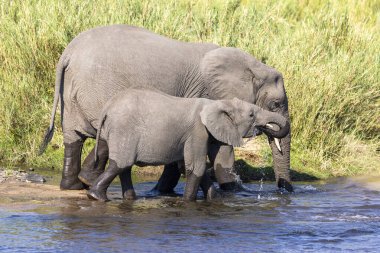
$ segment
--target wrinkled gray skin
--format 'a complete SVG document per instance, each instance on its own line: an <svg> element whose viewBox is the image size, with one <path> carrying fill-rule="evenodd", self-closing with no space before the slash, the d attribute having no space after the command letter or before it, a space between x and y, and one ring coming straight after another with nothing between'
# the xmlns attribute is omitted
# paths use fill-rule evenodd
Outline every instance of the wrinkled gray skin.
<svg viewBox="0 0 380 253"><path fill-rule="evenodd" d="M250 55L236 48L228 48L206 43L187 43L174 40L156 34L144 29L123 25L103 26L81 33L65 49L57 65L55 95L51 122L41 149L43 151L53 135L55 111L59 100L61 99L62 121L65 149L65 154L61 185L61 189L79 189L83 187L77 176L80 171L80 155L84 140L89 137L95 138L99 123L100 112L104 105L113 95L133 85L150 86L170 95L181 97L201 97L213 99L230 99L235 97L282 115L289 121L288 106L282 75L276 70L260 62ZM291 133L281 139L281 152L276 148L272 136L267 133L269 142L272 149L276 180L279 187L292 191L289 172ZM235 181L234 175L230 174L234 161L234 153L231 145L220 146L214 164L216 177L221 187ZM91 178L86 179L86 175L98 175L102 172L107 161L108 150L105 144L100 149L98 167L94 166L94 151L85 159L82 180L91 185ZM179 179L177 177L165 182L164 186L170 184L173 189ZM173 175L166 165L163 175Z"/></svg>
<svg viewBox="0 0 380 253"><path fill-rule="evenodd" d="M241 146L244 137L252 137L255 126L265 128L269 124L276 124L279 130L272 134L278 137L284 137L289 132L289 125L284 117L278 114L264 110L257 106L235 98L231 100L211 100L203 98L180 98L146 89L127 89L111 99L106 104L100 118L101 124L98 129L97 140L102 139L108 143L110 164L107 170L100 175L93 183L88 192L88 197L107 202L106 190L116 176L124 173L125 178L121 180L124 198L135 198L130 172L133 165L160 165L184 161L187 176L187 180L184 195L185 200L194 201L203 175L205 171L209 144L212 140L220 146L226 144L233 146ZM206 188L212 192L212 184ZM206 191L206 197L212 197Z"/></svg>

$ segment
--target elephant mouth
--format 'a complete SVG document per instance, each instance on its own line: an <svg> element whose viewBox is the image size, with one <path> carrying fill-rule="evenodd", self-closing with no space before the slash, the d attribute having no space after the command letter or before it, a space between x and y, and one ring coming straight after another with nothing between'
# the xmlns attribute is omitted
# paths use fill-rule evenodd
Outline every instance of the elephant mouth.
<svg viewBox="0 0 380 253"><path fill-rule="evenodd" d="M257 126L253 125L243 136L244 139L251 139L257 136L262 134L262 131L257 128Z"/></svg>

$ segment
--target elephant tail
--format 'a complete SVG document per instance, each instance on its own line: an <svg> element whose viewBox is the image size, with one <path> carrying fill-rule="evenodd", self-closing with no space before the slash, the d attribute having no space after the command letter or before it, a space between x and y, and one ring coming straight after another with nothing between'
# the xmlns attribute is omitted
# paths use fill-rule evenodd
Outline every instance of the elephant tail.
<svg viewBox="0 0 380 253"><path fill-rule="evenodd" d="M98 145L100 138L102 128L107 117L106 113L102 118L102 120L98 128L97 134L96 136L95 153L95 164L97 164L99 159L98 154Z"/></svg>
<svg viewBox="0 0 380 253"><path fill-rule="evenodd" d="M60 94L63 89L64 81L64 76L65 70L68 64L68 60L62 55L57 65L56 71L56 75L55 90L53 106L51 115L50 124L48 128L45 133L43 141L40 147L38 155L42 155L43 153L46 149L48 144L51 140L53 136L54 132L54 121L59 99ZM63 114L63 110L62 108L62 112Z"/></svg>

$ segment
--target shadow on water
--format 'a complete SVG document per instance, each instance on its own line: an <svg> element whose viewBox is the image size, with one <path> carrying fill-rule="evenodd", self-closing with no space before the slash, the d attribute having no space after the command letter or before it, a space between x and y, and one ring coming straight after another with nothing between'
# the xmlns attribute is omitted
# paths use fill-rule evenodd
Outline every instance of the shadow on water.
<svg viewBox="0 0 380 253"><path fill-rule="evenodd" d="M0 252L81 252L85 251L104 252L153 252L170 251L193 252L197 251L220 252L302 252L306 251L329 252L341 251L346 252L375 252L380 245L380 189L375 187L380 183L380 178L340 178L328 181L295 182L295 194L280 193L273 182L266 183L262 180L243 184L245 190L233 193L222 193L222 197L212 202L204 202L200 192L196 203L185 203L181 198L184 188L183 181L178 185L174 196L160 196L152 190L156 181L135 180L138 201L126 201L121 199L121 190L117 182L110 187L108 194L112 201L104 203L83 199L43 199L35 198L19 201L15 199L0 203Z"/></svg>
<svg viewBox="0 0 380 253"><path fill-rule="evenodd" d="M246 162L242 159L240 159L235 162L235 166L236 170L240 177L243 182L255 181L256 180L274 181L275 177L273 167L270 166L258 167L253 166ZM291 177L293 181L313 181L320 180L316 177L305 173L298 172L294 170L290 170Z"/></svg>

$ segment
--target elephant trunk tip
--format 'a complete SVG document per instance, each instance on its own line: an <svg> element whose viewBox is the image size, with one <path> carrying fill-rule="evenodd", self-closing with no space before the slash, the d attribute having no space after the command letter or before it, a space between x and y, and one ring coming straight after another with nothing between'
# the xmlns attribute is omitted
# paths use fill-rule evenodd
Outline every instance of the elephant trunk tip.
<svg viewBox="0 0 380 253"><path fill-rule="evenodd" d="M289 192L291 193L294 192L294 189L291 183L287 180L283 178L280 178L277 183L277 184L280 189L284 189Z"/></svg>

